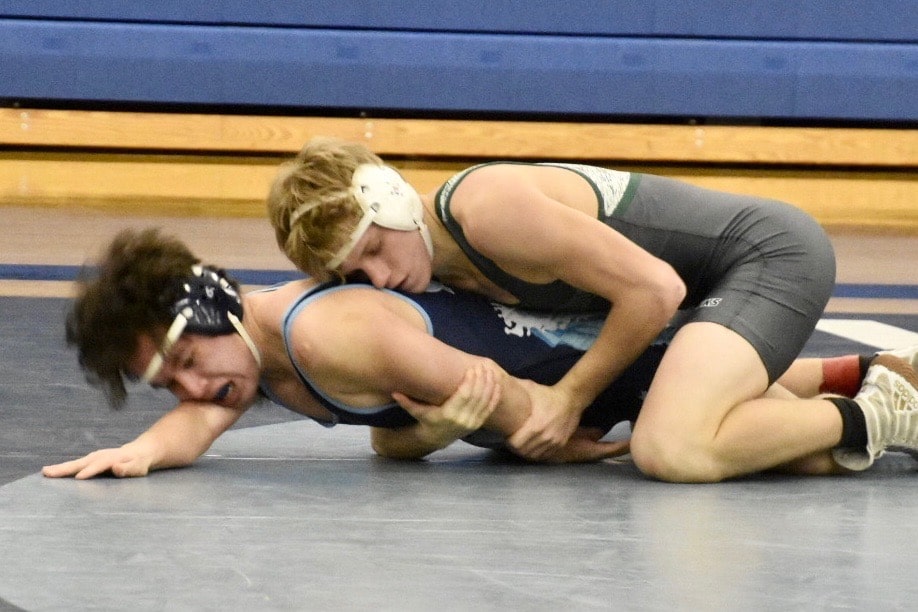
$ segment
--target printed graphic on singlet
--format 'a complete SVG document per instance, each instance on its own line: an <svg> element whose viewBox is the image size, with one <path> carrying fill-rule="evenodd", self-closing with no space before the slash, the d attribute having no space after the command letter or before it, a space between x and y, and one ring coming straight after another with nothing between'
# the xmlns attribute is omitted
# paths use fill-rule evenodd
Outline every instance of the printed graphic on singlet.
<svg viewBox="0 0 918 612"><path fill-rule="evenodd" d="M631 173L613 170L599 167L577 164L552 163L546 164L571 169L583 175L594 184L602 196L604 217L611 216L616 210L625 194L631 178Z"/></svg>
<svg viewBox="0 0 918 612"><path fill-rule="evenodd" d="M438 211L438 216L442 219L444 218L446 205L451 199L453 191L459 182L468 174L472 171L480 167L489 164L478 164L452 176L443 184L437 198L436 203Z"/></svg>
<svg viewBox="0 0 918 612"><path fill-rule="evenodd" d="M604 319L589 315L565 314L549 315L519 310L500 304L492 302L492 306L504 322L504 333L520 337L534 336L552 347L564 345L585 351L592 345L599 333Z"/></svg>

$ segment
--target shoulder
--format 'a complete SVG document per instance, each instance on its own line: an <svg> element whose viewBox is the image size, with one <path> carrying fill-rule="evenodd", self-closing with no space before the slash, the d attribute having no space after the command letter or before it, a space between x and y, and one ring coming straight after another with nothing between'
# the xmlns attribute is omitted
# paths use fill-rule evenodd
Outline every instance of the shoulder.
<svg viewBox="0 0 918 612"><path fill-rule="evenodd" d="M520 178L539 171L541 167L535 164L518 162L492 162L492 163L476 166L467 170L456 192L476 192L480 191L486 194L497 188L513 186L519 182Z"/></svg>
<svg viewBox="0 0 918 612"><path fill-rule="evenodd" d="M468 230L468 223L485 220L494 220L512 213L516 205L522 205L541 194L539 173L545 171L544 167L533 164L523 163L500 162L478 167L467 174L454 191L450 205L452 214Z"/></svg>
<svg viewBox="0 0 918 612"><path fill-rule="evenodd" d="M398 326L400 322L413 325L422 320L416 309L408 299L389 291L381 290L368 285L341 285L318 295L301 309L293 324L297 333L306 334L313 338L318 338L331 344L339 344L343 342L354 342L360 339L387 333L394 326Z"/></svg>
<svg viewBox="0 0 918 612"><path fill-rule="evenodd" d="M295 324L299 328L307 328L316 333L334 331L344 327L344 323L355 324L367 322L384 307L385 298L382 292L370 286L362 285L341 285L321 292L313 296L302 306L297 314Z"/></svg>
<svg viewBox="0 0 918 612"><path fill-rule="evenodd" d="M379 326L392 327L383 322L388 313L382 302L382 292L368 287L344 287L323 293L303 304L289 323L287 341L289 349L295 354L296 358L310 373L314 380L322 380L326 385L351 371L360 371L372 347L378 346Z"/></svg>

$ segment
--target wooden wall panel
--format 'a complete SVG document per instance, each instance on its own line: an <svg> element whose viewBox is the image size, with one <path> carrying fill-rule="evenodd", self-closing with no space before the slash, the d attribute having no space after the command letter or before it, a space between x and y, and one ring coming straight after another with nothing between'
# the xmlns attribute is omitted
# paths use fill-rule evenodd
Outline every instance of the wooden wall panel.
<svg viewBox="0 0 918 612"><path fill-rule="evenodd" d="M787 164L918 168L918 130L890 129L643 124L407 119L365 119L351 118L145 113L22 109L0 108L0 146L187 152L234 152L246 154L293 154L313 136L331 136L363 142L382 156L450 158L525 158L730 164Z"/></svg>
<svg viewBox="0 0 918 612"><path fill-rule="evenodd" d="M133 213L254 217L264 216L264 197L282 156L264 157L59 153L0 152L0 203L8 205L85 207L106 210L130 209ZM814 215L822 224L832 227L884 229L918 233L918 173L907 171L875 170L744 169L677 165L617 165L613 167L671 176L714 189L770 197L794 203ZM401 161L395 164L420 191L431 190L472 160L426 161Z"/></svg>
<svg viewBox="0 0 918 612"><path fill-rule="evenodd" d="M400 168L421 192L433 189L454 172L475 162L497 159L568 160L668 175L714 189L771 197L797 204L828 226L918 232L918 130L887 129L625 124L409 119L253 116L18 109L0 109L0 205L65 206L120 210L127 207L136 213L254 217L264 215L264 198L278 163L292 156L311 136L326 135L361 141Z"/></svg>

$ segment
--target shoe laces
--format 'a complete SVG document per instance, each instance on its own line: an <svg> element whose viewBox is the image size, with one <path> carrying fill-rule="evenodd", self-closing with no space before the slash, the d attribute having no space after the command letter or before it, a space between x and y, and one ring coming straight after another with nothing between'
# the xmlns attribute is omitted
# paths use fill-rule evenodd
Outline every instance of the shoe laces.
<svg viewBox="0 0 918 612"><path fill-rule="evenodd" d="M888 446L907 446L913 448L918 444L918 389L914 388L905 378L891 372L887 379L890 387L885 393L890 416L888 438Z"/></svg>
<svg viewBox="0 0 918 612"><path fill-rule="evenodd" d="M890 406L892 414L892 431L890 431L890 443L894 445L907 444L914 445L918 440L915 440L918 429L918 391L908 388L908 384L897 376L892 378L892 392L890 396Z"/></svg>

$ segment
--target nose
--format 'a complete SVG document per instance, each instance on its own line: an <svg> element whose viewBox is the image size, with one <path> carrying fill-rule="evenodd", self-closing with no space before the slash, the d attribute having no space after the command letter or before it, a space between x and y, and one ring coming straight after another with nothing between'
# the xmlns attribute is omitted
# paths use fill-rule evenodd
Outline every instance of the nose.
<svg viewBox="0 0 918 612"><path fill-rule="evenodd" d="M205 397L206 389L206 380L202 377L188 371L180 371L174 375L172 382L170 386L170 390L180 401L193 400L199 401L209 399Z"/></svg>
<svg viewBox="0 0 918 612"><path fill-rule="evenodd" d="M365 265L363 270L373 286L378 289L385 288L389 279L390 273L388 268L382 264L374 262L374 263Z"/></svg>

